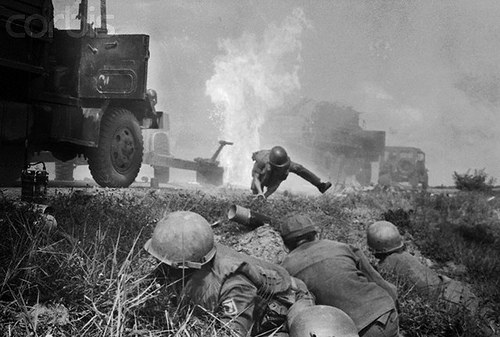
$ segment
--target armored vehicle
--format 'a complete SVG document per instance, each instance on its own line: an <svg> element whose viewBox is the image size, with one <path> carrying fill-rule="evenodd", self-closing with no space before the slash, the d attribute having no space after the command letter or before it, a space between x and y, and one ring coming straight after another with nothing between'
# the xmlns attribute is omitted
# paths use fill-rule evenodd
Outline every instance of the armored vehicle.
<svg viewBox="0 0 500 337"><path fill-rule="evenodd" d="M82 0L72 18L77 17L80 26L60 30L54 26L54 5L62 1L38 0L0 0L0 133L0 183L9 183L18 178L22 169L34 154L41 151L50 151L55 158L66 161L82 155L87 159L93 178L100 186L121 187L130 185L138 175L143 155L143 140L141 130L162 128L163 114L155 110L156 92L147 90L147 72L149 53L149 36L144 34L124 35L108 35L105 0L101 0L101 25L97 28L87 20L89 9L88 0Z"/></svg>
<svg viewBox="0 0 500 337"><path fill-rule="evenodd" d="M366 130L361 126L360 113L352 108L336 103L323 101L319 102L309 99L305 99L292 107L273 114L265 124L262 131L263 137L269 143L284 146L290 150L293 160L298 155L306 166L312 166L332 182L346 185L348 178L355 178L356 182L365 186L370 184L372 179L372 163L377 163L384 153L385 143L385 131L378 131Z"/></svg>

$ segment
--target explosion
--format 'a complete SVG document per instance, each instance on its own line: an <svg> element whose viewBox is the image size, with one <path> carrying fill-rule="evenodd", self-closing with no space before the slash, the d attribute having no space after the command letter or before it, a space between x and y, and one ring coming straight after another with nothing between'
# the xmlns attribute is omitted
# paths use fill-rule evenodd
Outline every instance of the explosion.
<svg viewBox="0 0 500 337"><path fill-rule="evenodd" d="M254 34L246 33L236 40L225 39L219 42L219 46L225 53L215 58L215 73L206 84L206 91L217 108L211 115L221 121L221 138L235 143L233 147L222 153L220 160L222 165L225 169L225 183L244 185L250 185L252 164L251 153L260 149L260 138L259 129L265 123L267 112L281 106L288 95L297 91L300 87L298 72L301 67L301 43L300 39L303 29L311 27L301 8L296 8L290 16L286 17L280 25L270 24L265 31L260 41Z"/></svg>

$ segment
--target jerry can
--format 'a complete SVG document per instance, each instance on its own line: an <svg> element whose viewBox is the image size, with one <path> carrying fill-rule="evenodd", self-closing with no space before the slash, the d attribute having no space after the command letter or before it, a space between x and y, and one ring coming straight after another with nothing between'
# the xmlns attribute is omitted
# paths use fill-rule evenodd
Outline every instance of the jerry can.
<svg viewBox="0 0 500 337"><path fill-rule="evenodd" d="M48 177L48 173L44 162L39 162L35 163L30 163L25 170L22 171L21 176L21 200L31 202L39 202L43 201L46 197L47 193ZM39 167L39 164L42 164L42 168Z"/></svg>

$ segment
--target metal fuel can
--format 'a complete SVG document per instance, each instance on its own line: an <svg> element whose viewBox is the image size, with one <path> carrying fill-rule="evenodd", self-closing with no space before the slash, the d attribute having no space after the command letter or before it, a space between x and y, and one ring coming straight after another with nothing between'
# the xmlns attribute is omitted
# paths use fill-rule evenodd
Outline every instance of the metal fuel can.
<svg viewBox="0 0 500 337"><path fill-rule="evenodd" d="M42 202L45 200L47 193L48 177L48 173L44 162L38 162L36 163L30 163L25 170L22 171L21 176L21 200L31 202ZM40 163L42 166L40 169Z"/></svg>

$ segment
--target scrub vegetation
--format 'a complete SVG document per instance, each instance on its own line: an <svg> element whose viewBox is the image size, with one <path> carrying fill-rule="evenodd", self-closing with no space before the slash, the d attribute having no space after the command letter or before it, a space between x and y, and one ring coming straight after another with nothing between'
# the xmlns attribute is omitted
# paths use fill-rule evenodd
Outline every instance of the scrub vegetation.
<svg viewBox="0 0 500 337"><path fill-rule="evenodd" d="M495 185L496 181L493 177L489 177L485 170L486 169L475 169L472 174L469 169L466 173L460 174L454 171L453 178L456 188L460 190L471 191L491 191Z"/></svg>
<svg viewBox="0 0 500 337"><path fill-rule="evenodd" d="M493 192L460 192L448 195L423 192L368 191L339 196L329 195L311 196L276 193L266 202L255 202L246 191L224 190L153 190L137 189L93 189L68 193L56 193L49 199L59 226L49 230L28 205L0 196L0 336L230 336L211 314L198 315L204 309L180 307L179 294L180 284L158 285L150 274L158 264L142 248L160 218L166 213L179 210L188 210L200 213L211 223L219 222L214 228L217 240L228 245L236 245L239 237L250 230L242 225L227 220L227 211L232 204L237 204L278 219L297 211L306 213L316 222L321 237L358 245L371 257L366 245L365 229L372 221L387 219L396 224L407 241L409 250L432 261L432 268L449 277L468 283L480 299L480 310L473 316L464 309L451 310L441 299L420 297L402 280L386 274L388 279L398 285L400 302L401 329L405 336L484 336L499 329L500 295L500 195L495 198ZM272 226L280 226L277 220Z"/></svg>

